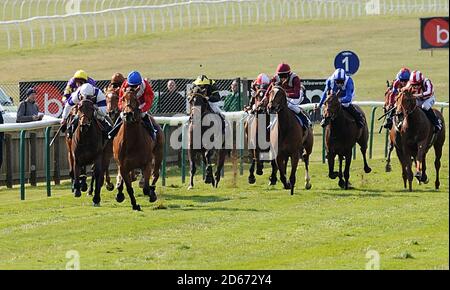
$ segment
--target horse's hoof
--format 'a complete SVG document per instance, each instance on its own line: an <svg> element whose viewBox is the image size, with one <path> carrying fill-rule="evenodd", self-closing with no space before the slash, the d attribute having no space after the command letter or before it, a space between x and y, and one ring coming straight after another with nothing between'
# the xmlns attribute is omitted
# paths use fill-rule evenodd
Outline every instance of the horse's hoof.
<svg viewBox="0 0 450 290"><path fill-rule="evenodd" d="M106 189L109 191L113 191L114 189L114 185L112 183L108 183L106 186Z"/></svg>
<svg viewBox="0 0 450 290"><path fill-rule="evenodd" d="M256 174L260 176L263 175L263 169L261 168L256 170Z"/></svg>
<svg viewBox="0 0 450 290"><path fill-rule="evenodd" d="M97 203L93 202L93 207L100 207L100 202Z"/></svg>
<svg viewBox="0 0 450 290"><path fill-rule="evenodd" d="M310 183L306 183L305 185L305 189L308 190L310 190L312 188L312 184Z"/></svg>
<svg viewBox="0 0 450 290"><path fill-rule="evenodd" d="M89 191L87 194L87 196L92 196L93 194L93 192Z"/></svg>
<svg viewBox="0 0 450 290"><path fill-rule="evenodd" d="M149 196L149 200L151 204L152 203L156 202L157 198L157 196L155 192L153 191L152 191Z"/></svg>
<svg viewBox="0 0 450 290"><path fill-rule="evenodd" d="M191 190L195 188L194 187L193 185L189 185L189 188L188 186L187 190Z"/></svg>
<svg viewBox="0 0 450 290"><path fill-rule="evenodd" d="M256 178L253 176L249 176L248 179L248 183L250 184L254 184L256 182Z"/></svg>
<svg viewBox="0 0 450 290"><path fill-rule="evenodd" d="M123 194L117 194L116 196L116 200L118 203L122 203L125 199L125 195Z"/></svg>
<svg viewBox="0 0 450 290"><path fill-rule="evenodd" d="M80 190L78 189L79 190L75 190L74 195L74 197L79 198L83 195L82 194Z"/></svg>
<svg viewBox="0 0 450 290"><path fill-rule="evenodd" d="M81 190L82 192L86 192L88 189L87 183L85 182L81 182Z"/></svg>
<svg viewBox="0 0 450 290"><path fill-rule="evenodd" d="M340 188L345 189L343 188L348 189L348 184L347 186L344 180L339 180L338 184Z"/></svg>
<svg viewBox="0 0 450 290"><path fill-rule="evenodd" d="M386 164L385 171L386 172L391 172L392 170L392 168L390 164L388 164L387 166Z"/></svg>
<svg viewBox="0 0 450 290"><path fill-rule="evenodd" d="M291 188L291 184L290 183L286 183L284 186L285 191L286 190L290 190Z"/></svg>
<svg viewBox="0 0 450 290"><path fill-rule="evenodd" d="M333 173L329 173L329 178L332 179L336 179L339 175L339 173L337 172L331 172Z"/></svg>
<svg viewBox="0 0 450 290"><path fill-rule="evenodd" d="M133 210L138 211L142 211L140 205L136 204L137 205L133 205L132 208Z"/></svg>
<svg viewBox="0 0 450 290"><path fill-rule="evenodd" d="M213 183L213 177L208 175L205 177L205 184L209 184Z"/></svg>
<svg viewBox="0 0 450 290"><path fill-rule="evenodd" d="M368 166L364 168L365 173L369 173L373 170Z"/></svg>
<svg viewBox="0 0 450 290"><path fill-rule="evenodd" d="M139 183L139 187L142 188L144 188L144 182L142 178Z"/></svg>

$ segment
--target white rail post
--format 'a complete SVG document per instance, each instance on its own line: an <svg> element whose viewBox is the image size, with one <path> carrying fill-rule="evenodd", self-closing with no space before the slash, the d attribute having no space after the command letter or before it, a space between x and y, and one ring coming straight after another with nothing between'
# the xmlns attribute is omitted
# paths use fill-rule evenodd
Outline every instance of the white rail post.
<svg viewBox="0 0 450 290"><path fill-rule="evenodd" d="M184 27L183 12L183 6L179 6L179 21L180 29L183 29Z"/></svg>
<svg viewBox="0 0 450 290"><path fill-rule="evenodd" d="M226 27L227 23L228 13L227 7L228 9L227 4L226 2L223 3L224 13L224 24Z"/></svg>
<svg viewBox="0 0 450 290"><path fill-rule="evenodd" d="M38 0L37 5L35 16L37 16L41 15L40 10L40 6L41 0Z"/></svg>
<svg viewBox="0 0 450 290"><path fill-rule="evenodd" d="M124 17L124 35L128 35L128 18L125 12L123 10L121 11Z"/></svg>
<svg viewBox="0 0 450 290"><path fill-rule="evenodd" d="M49 16L48 11L49 11L49 7L51 2L51 0L47 0L47 2L45 16Z"/></svg>
<svg viewBox="0 0 450 290"><path fill-rule="evenodd" d="M6 0L4 3L3 8L3 14L2 19L5 20L6 20L6 8L9 1L10 0Z"/></svg>
<svg viewBox="0 0 450 290"><path fill-rule="evenodd" d="M264 12L264 22L267 23L268 21L268 13L267 9L268 11L267 5L268 7L267 0L264 2L263 12L264 10L263 14Z"/></svg>
<svg viewBox="0 0 450 290"><path fill-rule="evenodd" d="M197 26L201 26L201 19L199 6L197 3L196 7L197 17Z"/></svg>
<svg viewBox="0 0 450 290"><path fill-rule="evenodd" d="M19 46L22 50L23 46L23 39L22 30L19 24L16 23L17 29L18 27L19 35Z"/></svg>
<svg viewBox="0 0 450 290"><path fill-rule="evenodd" d="M57 5L59 0L55 0L54 5L54 13L52 14L57 15L58 14L57 11Z"/></svg>
<svg viewBox="0 0 450 290"><path fill-rule="evenodd" d="M102 12L102 16L104 27L104 35L106 39L108 36L108 27L106 19L106 15L103 13Z"/></svg>
<svg viewBox="0 0 450 290"><path fill-rule="evenodd" d="M173 9L176 9L173 7L168 7L168 11L170 22L170 29L173 30L174 30L174 24Z"/></svg>
<svg viewBox="0 0 450 290"><path fill-rule="evenodd" d="M13 19L15 19L15 14L16 10L15 12L16 8L17 0L14 0L12 7L11 19L15 20Z"/></svg>
<svg viewBox="0 0 450 290"><path fill-rule="evenodd" d="M260 5L259 7L258 3L254 3L254 4L256 8L256 23L259 24L260 20Z"/></svg>
<svg viewBox="0 0 450 290"><path fill-rule="evenodd" d="M40 24L41 32L41 45L44 46L45 44L45 28L43 24L43 23Z"/></svg>
<svg viewBox="0 0 450 290"><path fill-rule="evenodd" d="M215 25L217 26L219 25L219 21L218 10L217 6L214 6L215 18Z"/></svg>
<svg viewBox="0 0 450 290"><path fill-rule="evenodd" d="M24 1L22 1L20 6L19 19L23 19L23 8L26 2Z"/></svg>
<svg viewBox="0 0 450 290"><path fill-rule="evenodd" d="M75 17L72 17L73 31L73 39L75 43L77 40L77 27L75 19Z"/></svg>
<svg viewBox="0 0 450 290"><path fill-rule="evenodd" d="M159 9L160 14L161 18L162 31L165 31L166 27L165 26L165 18L163 13L163 9Z"/></svg>
<svg viewBox="0 0 450 290"><path fill-rule="evenodd" d="M252 13L251 12L251 4L249 3L247 3L248 19L248 23L251 24Z"/></svg>
<svg viewBox="0 0 450 290"><path fill-rule="evenodd" d="M102 0L100 8L100 10L104 10L104 4L106 0Z"/></svg>
<svg viewBox="0 0 450 290"><path fill-rule="evenodd" d="M94 28L93 26L94 30L94 39L97 39L98 37L97 24L96 15L92 15L93 24Z"/></svg>
<svg viewBox="0 0 450 290"><path fill-rule="evenodd" d="M151 18L151 22L152 32L155 32L155 28L154 15L153 11L152 10L150 14Z"/></svg>
<svg viewBox="0 0 450 290"><path fill-rule="evenodd" d="M324 15L325 19L328 19L328 3L326 2L323 3L324 9Z"/></svg>
<svg viewBox="0 0 450 290"><path fill-rule="evenodd" d="M191 3L190 1L187 7L188 17L188 25L190 29L192 26L191 10L190 7L191 9Z"/></svg>
<svg viewBox="0 0 450 290"><path fill-rule="evenodd" d="M114 20L114 26L115 36L119 35L118 34L118 21L117 16L115 12L113 12Z"/></svg>
<svg viewBox="0 0 450 290"><path fill-rule="evenodd" d="M142 19L143 29L143 33L146 33L147 26L146 19L146 14L145 16L146 11L143 9L141 10L142 14Z"/></svg>
<svg viewBox="0 0 450 290"><path fill-rule="evenodd" d="M136 13L134 9L132 9L134 24L134 34L137 34L137 18Z"/></svg>
<svg viewBox="0 0 450 290"><path fill-rule="evenodd" d="M273 3L273 2L272 0L270 4L271 4L272 19L272 21L275 21L275 16L276 18L275 13L275 7Z"/></svg>
<svg viewBox="0 0 450 290"><path fill-rule="evenodd" d="M240 25L244 24L243 23L243 19L242 6L241 2L238 2L239 17L240 21ZM234 13L234 10L233 11ZM234 21L233 22L234 24Z"/></svg>
<svg viewBox="0 0 450 290"><path fill-rule="evenodd" d="M236 24L236 14L234 5L232 5L232 21L233 25Z"/></svg>
<svg viewBox="0 0 450 290"><path fill-rule="evenodd" d="M203 5L205 6L207 15L207 26L210 26L210 12L208 4Z"/></svg>
<svg viewBox="0 0 450 290"><path fill-rule="evenodd" d="M49 21L51 22L52 34L52 42L54 46L56 43L56 29L55 24L53 20Z"/></svg>
<svg viewBox="0 0 450 290"><path fill-rule="evenodd" d="M7 37L8 50L12 49L11 48L11 37L10 32L8 24L7 26L5 26Z"/></svg>

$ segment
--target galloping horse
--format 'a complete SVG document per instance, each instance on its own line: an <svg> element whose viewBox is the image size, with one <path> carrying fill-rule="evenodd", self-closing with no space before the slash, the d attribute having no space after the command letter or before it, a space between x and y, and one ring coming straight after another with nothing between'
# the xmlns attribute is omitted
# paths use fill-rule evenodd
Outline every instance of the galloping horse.
<svg viewBox="0 0 450 290"><path fill-rule="evenodd" d="M103 156L102 152L104 147L101 128L94 115L95 109L93 101L86 99L80 102L77 107L77 113L79 120L79 124L74 132L72 138L66 137L66 143L68 151L68 156L70 168L70 174L72 181L72 187L76 198L81 196L81 185L80 178L81 168L88 165L93 164L94 166L95 191L93 199L94 206L100 206L100 193L104 178L103 163Z"/></svg>
<svg viewBox="0 0 450 290"><path fill-rule="evenodd" d="M113 125L118 117L119 117L120 113L118 106L119 97L117 92L118 91L111 87L105 92L107 113ZM114 185L111 180L109 173L109 167L111 159L113 156L113 144L112 140L107 140L103 151L104 163L104 167L106 187L107 191L111 191L114 189ZM90 196L93 192L94 178L92 178L89 191ZM120 178L120 175L117 176Z"/></svg>
<svg viewBox="0 0 450 290"><path fill-rule="evenodd" d="M253 184L257 181L254 174L255 172L255 165L256 167L256 175L262 175L264 166L263 161L260 159L261 147L259 143L259 133L258 126L264 126L264 129L268 127L270 123L270 119L265 106L260 103L262 98L261 94L259 89L253 96L255 100L255 104L258 109L251 111L250 115L246 119L244 125L245 134L247 139L252 146L249 150L252 160L251 164L249 168L249 175L248 180L249 184ZM276 161L272 159L271 163L273 172L270 178L270 185L275 185L277 181L276 174L277 169L276 166ZM259 123L259 115L265 115L266 119L265 125Z"/></svg>
<svg viewBox="0 0 450 290"><path fill-rule="evenodd" d="M193 179L196 172L196 165L195 161L197 154L201 154L203 162L206 167L205 183L217 188L221 177L221 172L224 166L226 153L225 146L225 138L223 132L225 125L220 116L213 112L203 91L198 87L194 87L192 91L189 93L190 115L188 141L188 154L190 165L190 181L188 189L192 189L194 185ZM221 132L215 132L214 137L214 141L222 134L222 141L219 148L213 145L204 147L211 144L204 144L203 141L204 133L208 131L214 130L214 124L204 125L204 118L209 118L219 120L222 124L222 128ZM217 167L213 177L213 168L212 158L215 150L216 151L217 159ZM194 147L194 142L201 142L200 148ZM211 141L210 139L205 141Z"/></svg>
<svg viewBox="0 0 450 290"><path fill-rule="evenodd" d="M309 157L312 151L313 143L313 131L311 127L305 130L297 120L295 113L288 108L287 103L286 93L282 86L276 84L269 93L269 99L268 108L269 112L277 115L276 123L271 125L271 131L270 138L271 146L277 150L276 163L280 173L280 179L283 184L285 189L290 190L291 195L293 195L296 181L296 173L299 160L301 156L305 164L305 187L308 191L312 186L310 182L309 169ZM286 179L286 169L289 158L291 158L291 173L288 183Z"/></svg>
<svg viewBox="0 0 450 290"><path fill-rule="evenodd" d="M436 173L435 188L439 189L440 184L439 177L439 172L441 164L440 160L442 155L442 148L445 141L445 128L444 119L441 113L437 110L433 109L436 115L442 122L442 129L435 135L433 126L423 111L418 107L412 90L407 89L401 92L398 96L396 106L397 110L394 122L393 130L398 130L397 137L394 141L395 148L402 167L402 175L404 182L404 188L406 189L408 184L409 191L412 191L412 182L413 178L412 167L412 159L414 159L416 164L416 172L414 176L418 179L419 183L428 183L428 178L426 174L426 155L431 146L434 146L435 156L435 165ZM403 121L399 121L399 115L403 115Z"/></svg>
<svg viewBox="0 0 450 290"><path fill-rule="evenodd" d="M141 211L141 207L136 202L132 185L132 174L135 169L141 169L144 177L144 185L143 189L144 195L148 195L150 203L157 201L156 188L156 183L159 177L159 172L163 156L164 136L158 125L152 120L155 128L158 132L156 135L156 140L152 140L148 132L142 122L140 109L135 90L128 88L123 97L122 102L122 113L124 120L113 142L113 150L114 158L117 162L120 175L122 178L118 187L118 193L116 197L117 202L122 203L125 198L123 191L123 184L125 183L127 191L129 195L133 210ZM149 185L150 174L152 177L152 184Z"/></svg>
<svg viewBox="0 0 450 290"><path fill-rule="evenodd" d="M367 146L369 134L366 118L364 112L357 106L354 107L362 114L364 122L364 127L359 129L354 119L350 114L343 110L337 94L332 93L328 95L327 99L325 100L323 114L325 118L330 118L331 122L326 126L325 133L326 150L329 169L329 176L332 180L339 176L339 186L345 189L349 189L350 168L352 156L352 149L357 142L360 146L360 149L363 156L364 166L365 173L370 173L371 169L368 165L366 157ZM334 172L334 165L336 154L339 158L339 172ZM342 163L345 158L345 166L344 173L342 173Z"/></svg>

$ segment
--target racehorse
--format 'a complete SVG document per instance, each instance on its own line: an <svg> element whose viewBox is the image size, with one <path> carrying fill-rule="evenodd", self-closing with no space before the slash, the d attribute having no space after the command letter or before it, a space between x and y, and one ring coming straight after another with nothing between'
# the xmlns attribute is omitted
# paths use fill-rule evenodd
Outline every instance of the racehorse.
<svg viewBox="0 0 450 290"><path fill-rule="evenodd" d="M436 115L442 122L442 129L438 133L434 133L434 127L425 114L417 105L413 90L407 89L401 92L397 98L396 107L397 112L394 118L394 123L393 130L398 130L394 143L398 157L402 166L402 175L404 182L404 188L406 189L408 184L409 191L412 191L412 182L413 178L412 167L412 160L415 160L416 170L414 176L418 179L419 183L428 183L428 178L426 174L426 154L433 145L435 153L435 166L436 172L435 189L439 189L440 184L439 177L439 172L441 164L442 149L445 141L445 128L444 119L441 113L437 110L433 109ZM399 120L402 115L403 120Z"/></svg>
<svg viewBox="0 0 450 290"><path fill-rule="evenodd" d="M311 127L305 130L297 120L294 112L288 108L286 93L282 86L275 84L269 93L268 106L267 106L269 113L277 115L275 123L271 124L271 128L270 139L271 147L277 150L276 158L276 162L280 175L280 179L283 184L285 189L290 190L291 195L293 195L296 181L296 174L298 163L301 156L305 164L305 187L308 191L312 186L310 182L309 169L309 157L312 152L313 142L313 131ZM286 170L289 157L291 160L291 171L288 183L286 179Z"/></svg>
<svg viewBox="0 0 450 290"><path fill-rule="evenodd" d="M336 93L330 93L324 103L323 115L332 121L325 127L325 134L326 150L329 169L329 176L332 180L339 176L339 186L347 190L349 188L350 168L352 156L352 149L358 142L363 157L365 173L370 173L371 169L367 162L366 153L369 134L366 118L364 112L357 106L354 107L362 114L364 125L362 129L358 127L355 120L350 114L343 110L341 103L338 96L340 92ZM338 155L339 161L339 172L334 172L334 164L336 155ZM345 158L345 168L342 174L342 163Z"/></svg>
<svg viewBox="0 0 450 290"><path fill-rule="evenodd" d="M224 166L226 151L224 147L225 146L224 129L225 124L221 117L212 110L208 102L208 98L200 87L194 87L190 93L188 98L190 105L190 112L188 140L188 154L190 165L190 181L188 189L192 189L194 185L193 179L196 172L196 158L198 154L201 154L203 162L206 167L205 183L217 188L221 177L221 172ZM222 127L219 132L215 132L214 137L214 141L219 140L221 144L217 146L210 144L211 138L203 140L205 132L214 130L216 124L212 124L206 125L206 123L209 118L209 121L216 120L220 120ZM213 177L213 164L212 160L215 151L217 159L217 167ZM200 145L199 149L194 145ZM221 140L218 136L222 136ZM202 144L197 144L198 141Z"/></svg>
<svg viewBox="0 0 450 290"><path fill-rule="evenodd" d="M122 117L124 120L116 136L113 141L113 154L118 166L119 173L122 178L117 188L118 192L116 199L119 203L123 202L125 198L123 191L123 184L125 184L133 210L141 211L141 207L136 202L132 185L132 177L134 169L141 169L144 179L144 185L143 189L144 195L148 195L150 203L157 201L156 187L156 183L159 178L159 173L163 156L164 136L158 125L151 118L157 133L154 141L144 126L135 89L128 88L125 92L122 101ZM151 186L149 183L150 175L152 175L152 181Z"/></svg>
<svg viewBox="0 0 450 290"><path fill-rule="evenodd" d="M258 126L264 126L264 129L268 127L270 123L269 115L265 106L261 103L262 99L261 89L255 92L253 97L255 101L256 110L246 110L250 112L246 119L244 123L244 128L246 137L249 142L249 152L252 159L251 164L249 168L249 175L248 180L249 184L253 184L257 181L254 174L256 166L256 175L262 175L264 166L263 162L260 158L261 148L261 144L259 144L259 131ZM272 167L272 173L270 177L270 185L275 185L277 181L276 172L277 172L276 161L272 159L271 163ZM265 124L260 124L259 121L261 115L265 115ZM267 136L269 135L267 129L266 131Z"/></svg>
<svg viewBox="0 0 450 290"><path fill-rule="evenodd" d="M119 97L116 89L111 87L107 89L105 93L106 99L106 105L107 113L109 117L112 124L114 124L117 118L119 117L120 113L118 106ZM113 144L111 140L107 140L103 151L104 159L104 166L106 189L111 192L114 188L114 185L111 180L109 173L109 168L110 162L113 156ZM92 177L89 192L90 196L93 192L94 178ZM120 179L120 175L118 175L117 178Z"/></svg>
<svg viewBox="0 0 450 290"><path fill-rule="evenodd" d="M72 138L66 136L66 144L68 151L68 156L70 168L70 174L72 181L72 187L75 197L81 197L81 188L80 175L82 167L92 164L94 165L94 172L95 188L93 200L94 206L100 206L100 193L104 178L103 163L103 156L102 152L104 147L101 128L97 120L94 115L95 109L94 102L89 99L84 99L77 105L77 113L79 120L79 124L73 133Z"/></svg>

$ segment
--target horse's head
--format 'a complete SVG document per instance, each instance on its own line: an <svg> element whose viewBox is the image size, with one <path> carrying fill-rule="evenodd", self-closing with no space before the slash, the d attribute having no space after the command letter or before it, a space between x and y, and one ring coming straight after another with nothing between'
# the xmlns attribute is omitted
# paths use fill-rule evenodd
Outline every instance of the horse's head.
<svg viewBox="0 0 450 290"><path fill-rule="evenodd" d="M139 102L137 98L137 93L135 89L131 88L127 88L124 93L122 100L122 112L124 116L127 123L134 123L140 121L141 116L140 113Z"/></svg>
<svg viewBox="0 0 450 290"><path fill-rule="evenodd" d="M286 92L281 85L277 84L272 87L272 89L269 93L269 100L267 108L270 113L277 113L284 109L287 105Z"/></svg>
<svg viewBox="0 0 450 290"><path fill-rule="evenodd" d="M417 100L415 96L414 95L414 90L412 89L403 89L399 94L397 98L396 107L397 105L397 112L402 112L406 115L405 116L413 112L417 107Z"/></svg>
<svg viewBox="0 0 450 290"><path fill-rule="evenodd" d="M197 86L193 88L189 94L188 99L190 106L190 114L191 118L192 116L196 111L200 110L200 114L202 115L209 111L208 97L206 96L206 92L202 88Z"/></svg>
<svg viewBox="0 0 450 290"><path fill-rule="evenodd" d="M80 129L82 131L90 127L94 118L94 114L95 110L94 103L92 100L88 99L84 99L78 104L78 108L77 113L79 119Z"/></svg>
<svg viewBox="0 0 450 290"><path fill-rule="evenodd" d="M323 105L323 117L327 119L334 120L338 115L341 109L341 104L338 97L335 93L328 94L328 95Z"/></svg>
<svg viewBox="0 0 450 290"><path fill-rule="evenodd" d="M112 89L108 89L106 92L105 97L106 95L106 102L107 112L110 113L116 111L118 108L119 96L117 90Z"/></svg>

